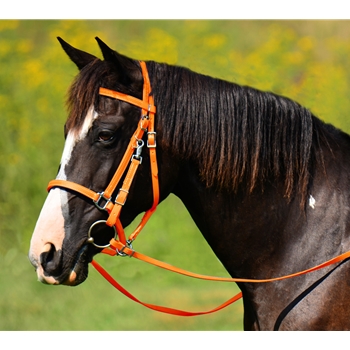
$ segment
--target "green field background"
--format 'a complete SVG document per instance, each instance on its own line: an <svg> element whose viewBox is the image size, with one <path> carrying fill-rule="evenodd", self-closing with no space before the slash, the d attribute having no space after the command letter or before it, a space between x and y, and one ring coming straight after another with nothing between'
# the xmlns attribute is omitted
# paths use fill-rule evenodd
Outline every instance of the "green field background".
<svg viewBox="0 0 350 350"><path fill-rule="evenodd" d="M60 36L73 45L100 57L94 37L98 36L116 50L135 59L152 60L185 66L201 73L284 95L296 100L322 119L350 133L349 107L350 83L350 21L241 21L177 20L167 21L139 20L106 21L32 20L23 21L1 20L0 28L0 179L0 330L242 330L243 310L241 301L215 314L197 317L183 318L157 313L132 302L116 291L91 267L88 280L78 287L48 286L39 283L27 257L31 234L42 205L46 197L46 185L56 174L64 143L63 128L66 116L65 105L66 92L77 71L62 50L55 37ZM176 275L147 265L134 259L97 256L97 260L123 285L143 301L194 311L209 310L239 292L235 284L199 281ZM159 208L135 244L135 249L151 256L189 270L204 274L227 276L225 270L207 245L182 204L176 197L170 196Z"/></svg>

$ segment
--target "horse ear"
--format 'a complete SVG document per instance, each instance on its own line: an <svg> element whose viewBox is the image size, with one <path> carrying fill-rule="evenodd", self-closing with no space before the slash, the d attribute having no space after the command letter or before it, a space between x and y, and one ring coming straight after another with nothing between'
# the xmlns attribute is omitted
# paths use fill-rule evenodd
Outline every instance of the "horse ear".
<svg viewBox="0 0 350 350"><path fill-rule="evenodd" d="M116 56L117 53L104 43L100 38L96 37L95 38L100 48L104 58L107 61L114 61L119 58Z"/></svg>
<svg viewBox="0 0 350 350"><path fill-rule="evenodd" d="M128 78L132 80L140 76L140 70L138 66L134 60L120 54L109 47L100 39L96 36L96 41L97 41L102 53L104 60L113 63L115 67L121 78L125 77L125 82L127 82Z"/></svg>
<svg viewBox="0 0 350 350"><path fill-rule="evenodd" d="M57 38L61 45L63 49L69 57L77 66L80 71L83 68L88 64L94 60L98 58L88 53L81 50L75 48L66 42L65 42L62 38L58 37Z"/></svg>

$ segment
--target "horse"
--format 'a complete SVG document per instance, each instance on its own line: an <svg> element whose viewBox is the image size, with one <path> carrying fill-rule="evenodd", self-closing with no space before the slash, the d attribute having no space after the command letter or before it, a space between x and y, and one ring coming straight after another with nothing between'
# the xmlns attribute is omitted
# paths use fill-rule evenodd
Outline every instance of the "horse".
<svg viewBox="0 0 350 350"><path fill-rule="evenodd" d="M165 200L170 193L180 198L212 250L232 277L260 279L286 275L309 268L350 250L350 197L350 138L346 133L322 121L306 108L287 97L200 74L183 67L150 61L142 62L122 55L96 37L103 59L73 47L62 39L58 38L63 49L79 71L69 90L67 101L68 117L65 126L65 144L56 180L52 184L36 224L30 244L29 257L41 282L48 284L78 285L87 279L89 264L98 253L142 212L147 212L155 203L153 176L158 180L158 202ZM311 273L270 283L237 282L243 296L244 316L244 330L350 330L350 273L348 258L335 264ZM132 139L135 143L132 149L137 151L133 158L139 159L142 147L142 163L125 193L128 197L120 203L118 189L128 176L119 177L109 196L103 194L121 163ZM145 81L141 65L147 70L152 101L147 107L130 101L143 101ZM122 209L115 216L111 225L107 206L116 206L117 201ZM142 125L150 115L155 114L154 130L148 132ZM152 151L157 148L156 173L152 175ZM117 92L124 100L100 91L104 90ZM134 132L139 124L146 133L135 136ZM124 241L126 247L131 247L130 241ZM147 146L151 136L154 143Z"/></svg>

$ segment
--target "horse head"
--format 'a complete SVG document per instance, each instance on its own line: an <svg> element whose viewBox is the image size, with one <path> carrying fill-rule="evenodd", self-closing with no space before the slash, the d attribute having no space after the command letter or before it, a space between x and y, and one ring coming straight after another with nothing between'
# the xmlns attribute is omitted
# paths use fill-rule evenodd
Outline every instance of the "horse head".
<svg viewBox="0 0 350 350"><path fill-rule="evenodd" d="M75 48L58 38L64 50L80 71L70 89L68 99L69 115L65 125L65 144L56 180L75 183L102 194L113 176L121 161L140 119L140 108L127 102L99 94L100 87L110 89L142 100L144 80L139 62L128 58L111 49L99 39L96 38L105 60L101 60L90 54ZM53 186L50 190L39 217L32 237L29 257L36 270L39 279L42 283L76 285L87 279L89 261L116 235L115 229L103 223L107 220L108 214L104 209L105 203L99 203L96 208L89 198L71 189ZM144 152L143 156L144 160L131 186L128 197L120 216L121 223L126 226L140 213L150 208L153 200L152 185L150 174L149 153ZM89 234L91 243L91 227L96 245L89 244ZM116 198L116 190L112 195L112 200Z"/></svg>

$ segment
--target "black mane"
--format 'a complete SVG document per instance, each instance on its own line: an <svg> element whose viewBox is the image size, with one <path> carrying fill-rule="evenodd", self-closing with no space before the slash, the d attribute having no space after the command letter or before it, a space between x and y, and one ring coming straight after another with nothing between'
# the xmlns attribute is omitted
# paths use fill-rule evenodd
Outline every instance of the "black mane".
<svg viewBox="0 0 350 350"><path fill-rule="evenodd" d="M157 121L162 117L162 130L157 130L165 146L180 157L193 160L198 164L201 177L208 187L214 186L231 191L237 191L241 185L251 192L259 185L262 189L265 180L283 179L285 186L285 196L290 199L296 191L301 194L303 202L306 197L313 160L322 156L319 145L319 127L322 123L307 109L288 98L195 73L185 68L152 62L147 62L153 92L157 109ZM81 71L70 88L68 102L70 113L67 122L68 129L82 125L84 117L92 104L97 105L98 97L98 87L103 86L136 96L137 92L128 90L119 84L113 72L112 66L105 61L95 60Z"/></svg>
<svg viewBox="0 0 350 350"><path fill-rule="evenodd" d="M150 62L148 63L155 100L159 113L163 115L163 123L162 138L168 148L186 158L194 159L199 165L201 176L207 186L218 186L235 192L242 184L250 193L257 186L263 186L264 180L280 178L285 180L285 197L290 198L296 189L305 200L309 183L312 160L323 155L319 151L318 130L321 123L310 111L290 99L268 92L264 92L195 73L184 68Z"/></svg>

